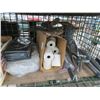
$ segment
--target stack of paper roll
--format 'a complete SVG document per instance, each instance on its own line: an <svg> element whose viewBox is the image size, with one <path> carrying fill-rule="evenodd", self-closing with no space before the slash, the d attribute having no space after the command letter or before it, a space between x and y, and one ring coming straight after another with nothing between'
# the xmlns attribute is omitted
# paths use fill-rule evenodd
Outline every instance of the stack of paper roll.
<svg viewBox="0 0 100 100"><path fill-rule="evenodd" d="M52 63L52 61L54 57L53 53L50 51L46 51L44 55L44 65L43 65L46 70L51 69Z"/></svg>
<svg viewBox="0 0 100 100"><path fill-rule="evenodd" d="M56 38L52 37L50 37L47 42L47 48L48 50L52 50L52 52L57 54L58 52L59 54L59 50L56 46Z"/></svg>
<svg viewBox="0 0 100 100"><path fill-rule="evenodd" d="M50 37L47 42L47 48L52 49L56 46L56 38L52 37Z"/></svg>
<svg viewBox="0 0 100 100"><path fill-rule="evenodd" d="M50 37L47 42L45 51L44 56L44 60L43 65L45 70L46 69L47 70L52 68L54 66L61 66L61 55L59 53L59 49L56 45L56 38L52 37Z"/></svg>

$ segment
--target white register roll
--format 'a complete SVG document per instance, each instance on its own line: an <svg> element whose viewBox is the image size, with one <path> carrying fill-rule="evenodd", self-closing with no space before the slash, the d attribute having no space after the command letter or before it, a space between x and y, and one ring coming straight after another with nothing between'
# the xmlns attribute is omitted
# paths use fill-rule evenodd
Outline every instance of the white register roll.
<svg viewBox="0 0 100 100"><path fill-rule="evenodd" d="M52 37L50 37L47 42L47 48L51 48L51 49L55 47L56 45L56 38Z"/></svg>
<svg viewBox="0 0 100 100"><path fill-rule="evenodd" d="M54 54L58 54L59 53L59 49L57 47L53 47L55 48L52 48L52 51Z"/></svg>
<svg viewBox="0 0 100 100"><path fill-rule="evenodd" d="M44 62L43 63L44 69L49 70L47 69L51 69L52 65L52 61L54 56L52 52L53 51L46 51L44 54Z"/></svg>

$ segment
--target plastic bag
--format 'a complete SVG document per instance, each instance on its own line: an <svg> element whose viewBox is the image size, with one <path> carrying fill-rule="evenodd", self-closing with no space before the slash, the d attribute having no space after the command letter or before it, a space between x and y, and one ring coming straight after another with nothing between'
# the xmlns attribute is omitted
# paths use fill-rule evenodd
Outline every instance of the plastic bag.
<svg viewBox="0 0 100 100"><path fill-rule="evenodd" d="M6 71L10 74L17 77L21 77L29 73L38 71L39 69L39 55L37 51L35 50L32 54L32 55L31 59L23 60L12 62L8 62L7 65L7 70Z"/></svg>

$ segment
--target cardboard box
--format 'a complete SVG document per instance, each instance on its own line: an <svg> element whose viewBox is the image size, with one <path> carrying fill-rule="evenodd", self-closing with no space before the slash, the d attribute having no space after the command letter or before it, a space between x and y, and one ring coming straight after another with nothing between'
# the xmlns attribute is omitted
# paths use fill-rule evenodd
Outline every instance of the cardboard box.
<svg viewBox="0 0 100 100"><path fill-rule="evenodd" d="M43 31L37 31L37 40L36 38L38 47L40 59L40 70L43 71L59 71L57 70L62 69L63 65L66 52L66 40L65 39L61 37L56 35L51 35L55 37L56 37L57 41L57 47L59 48L61 56L61 66L59 67L53 67L49 70L45 70L43 67L43 59L46 45L47 39L50 35L51 34L48 35L49 32Z"/></svg>
<svg viewBox="0 0 100 100"><path fill-rule="evenodd" d="M1 54L3 51L3 49L4 51L10 41L12 40L12 37L10 36L1 36L1 41L3 44L3 45L0 50ZM1 64L3 63L1 59L0 61L0 86L1 86L6 76L6 73L3 69L4 66ZM1 56L1 55L0 54L0 56ZM6 65L5 64L5 66L6 66Z"/></svg>

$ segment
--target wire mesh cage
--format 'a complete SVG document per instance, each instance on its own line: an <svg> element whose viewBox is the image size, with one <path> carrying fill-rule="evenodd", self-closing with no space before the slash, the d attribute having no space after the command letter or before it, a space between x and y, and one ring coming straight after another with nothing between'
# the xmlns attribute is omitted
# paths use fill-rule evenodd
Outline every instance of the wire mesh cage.
<svg viewBox="0 0 100 100"><path fill-rule="evenodd" d="M73 24L75 26L80 28L74 33L74 39L78 45L79 43L82 49L89 51L88 52L95 58L100 58L100 14L81 14L61 13L2 13L0 14L1 18L1 35L10 35L14 37L18 36L19 31L29 31L34 38L36 37L35 27L38 26L40 26L42 22L47 21L52 21L56 18L59 18L60 20L60 22L68 22Z"/></svg>
<svg viewBox="0 0 100 100"><path fill-rule="evenodd" d="M42 82L29 84L24 84L18 85L18 87L22 86L23 87L100 87L100 80L98 78L94 77L89 77L87 78L81 78L78 82L72 81L73 82L69 82L66 80L54 80Z"/></svg>
<svg viewBox="0 0 100 100"><path fill-rule="evenodd" d="M1 20L1 35L4 36L12 36L14 38L18 37L21 34L24 38L25 34L30 33L30 34L33 39L35 43L36 41L36 27L39 26L44 22L52 22L54 19L59 18L60 20L60 22L67 22L72 24L73 26L78 27L78 31L77 29L74 33L74 37L73 37L77 45L80 48L86 51L90 54L90 56L94 58L94 59L99 58L100 58L100 14L98 13L89 13L91 14L83 13L2 13L0 14ZM95 80L98 82L95 84L99 83L100 85L100 80L99 78L91 77L93 78L89 77L91 78L82 79L78 82L72 82L70 83L66 80L56 81L54 80L46 82L30 84L29 85L30 86L70 86L72 83L72 86L91 86L94 84L95 85L94 79ZM28 86L28 85L24 85L23 84L19 86ZM92 81L92 85L91 84Z"/></svg>

